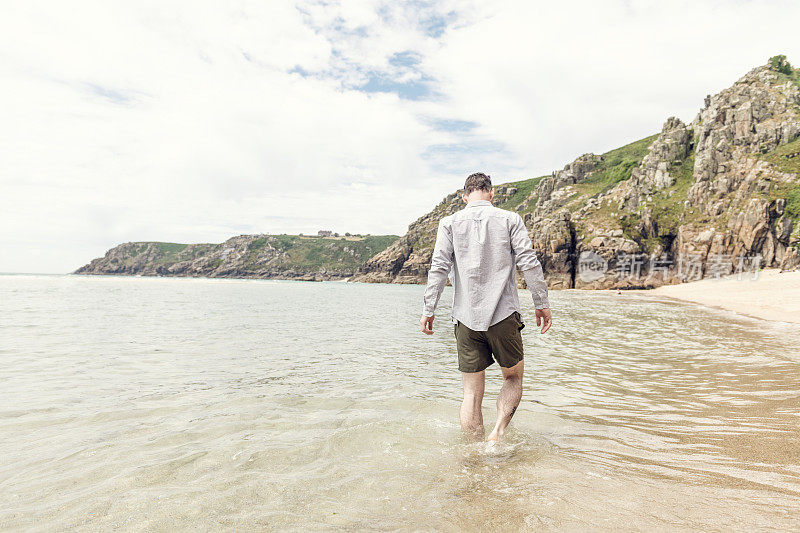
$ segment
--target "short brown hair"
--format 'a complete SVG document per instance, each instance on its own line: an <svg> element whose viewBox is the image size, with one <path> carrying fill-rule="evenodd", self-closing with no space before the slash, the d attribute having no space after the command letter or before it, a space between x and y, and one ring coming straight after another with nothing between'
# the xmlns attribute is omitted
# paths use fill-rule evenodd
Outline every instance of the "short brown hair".
<svg viewBox="0 0 800 533"><path fill-rule="evenodd" d="M476 190L482 190L490 193L492 189L491 177L483 173L472 173L466 180L464 188L464 193L467 195Z"/></svg>

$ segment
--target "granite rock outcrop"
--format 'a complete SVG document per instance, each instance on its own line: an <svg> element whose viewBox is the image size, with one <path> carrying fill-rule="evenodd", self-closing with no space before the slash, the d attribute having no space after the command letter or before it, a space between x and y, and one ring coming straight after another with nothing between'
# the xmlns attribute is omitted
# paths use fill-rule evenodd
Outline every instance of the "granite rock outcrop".
<svg viewBox="0 0 800 533"><path fill-rule="evenodd" d="M763 267L800 268L800 70L778 71L770 63L752 70L719 94L707 97L695 119L689 125L674 117L668 118L658 134L601 155L585 154L550 175L505 184L496 188L495 204L522 214L551 288L643 288L728 274L754 272ZM357 282L425 283L439 219L464 207L458 191L446 197L434 210L412 223L404 236L365 263L353 278Z"/></svg>

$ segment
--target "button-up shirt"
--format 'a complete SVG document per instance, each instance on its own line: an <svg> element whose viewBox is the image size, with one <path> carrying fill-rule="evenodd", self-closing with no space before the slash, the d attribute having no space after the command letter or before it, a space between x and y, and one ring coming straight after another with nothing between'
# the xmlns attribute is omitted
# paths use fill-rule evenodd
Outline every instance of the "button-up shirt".
<svg viewBox="0 0 800 533"><path fill-rule="evenodd" d="M494 207L488 200L470 201L465 208L455 214L442 218L439 225L425 292L423 315L432 317L448 277L454 288L452 315L453 323L460 322L472 330L483 331L520 309L516 280L516 268L520 269L533 298L536 309L549 308L547 287L541 267L520 214Z"/></svg>

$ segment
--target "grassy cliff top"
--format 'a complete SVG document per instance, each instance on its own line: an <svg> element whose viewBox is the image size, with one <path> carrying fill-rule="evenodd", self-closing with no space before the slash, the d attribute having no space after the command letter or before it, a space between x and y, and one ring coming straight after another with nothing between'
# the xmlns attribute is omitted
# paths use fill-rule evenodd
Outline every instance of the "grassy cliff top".
<svg viewBox="0 0 800 533"><path fill-rule="evenodd" d="M367 259L382 251L399 238L395 235L342 236L338 237L306 236L282 234L259 237L252 242L249 247L251 262L255 261L260 250L268 246L282 254L282 262L288 266L303 268L312 268L341 267L356 268Z"/></svg>
<svg viewBox="0 0 800 533"><path fill-rule="evenodd" d="M620 182L630 178L633 169L637 167L648 152L648 148L656 138L657 133L602 154L602 161L597 168L593 171L583 180L573 186L575 190L574 196L585 198L594 197L610 189ZM533 178L505 183L500 185L504 187L514 187L518 190L505 201L498 206L504 209L514 210L530 196L535 193L539 184L547 175ZM530 202L519 212L523 213L532 212L535 207L535 202Z"/></svg>

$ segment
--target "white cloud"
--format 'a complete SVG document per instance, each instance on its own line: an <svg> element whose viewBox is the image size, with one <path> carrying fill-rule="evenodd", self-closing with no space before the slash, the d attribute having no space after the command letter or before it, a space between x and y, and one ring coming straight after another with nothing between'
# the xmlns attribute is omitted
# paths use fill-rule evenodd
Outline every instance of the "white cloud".
<svg viewBox="0 0 800 533"><path fill-rule="evenodd" d="M162 2L25 2L0 8L0 271L69 271L114 245L128 240L218 241L243 232L311 232L323 227L342 232L400 233L475 170L487 170L498 181L541 175L588 151L600 152L653 133L670 114L690 121L706 94L724 88L750 68L781 52L800 63L800 48L792 30L800 9L790 2L463 2L324 2L305 0L296 5L289 2L166 3ZM475 129L443 131L435 126L440 119L474 122ZM421 98L413 101L392 92L368 92L357 89L369 83Z"/></svg>
<svg viewBox="0 0 800 533"><path fill-rule="evenodd" d="M437 73L454 114L481 124L483 133L508 145L519 156L515 162L534 176L552 170L586 151L602 152L658 131L665 119L673 114L689 122L701 107L704 95L724 89L751 68L763 63L775 53L786 53L800 61L800 44L793 38L800 15L800 4L788 2L701 2L697 1L585 2L544 3L523 1L508 1L493 17L449 34L442 47L426 59L425 67Z"/></svg>

